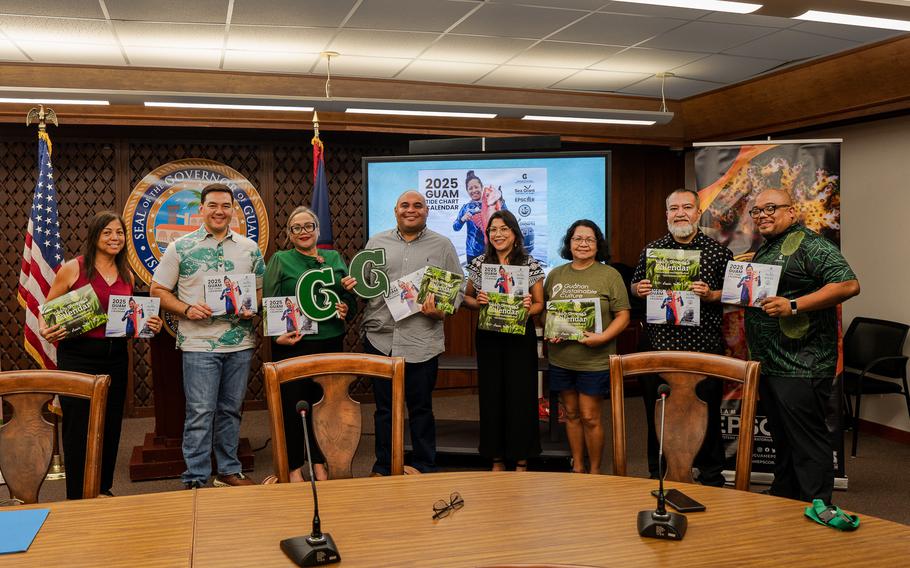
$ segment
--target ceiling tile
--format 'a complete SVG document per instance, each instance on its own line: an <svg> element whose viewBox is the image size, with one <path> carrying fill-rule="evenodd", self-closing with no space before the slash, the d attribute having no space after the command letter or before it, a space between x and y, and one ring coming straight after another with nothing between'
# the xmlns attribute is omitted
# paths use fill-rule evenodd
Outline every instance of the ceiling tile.
<svg viewBox="0 0 910 568"><path fill-rule="evenodd" d="M308 73L315 62L319 59L319 55L315 53L278 52L274 51L249 51L225 50L223 70L236 71L271 72L284 73Z"/></svg>
<svg viewBox="0 0 910 568"><path fill-rule="evenodd" d="M902 31L846 25L834 24L815 22L801 22L790 29L802 32L810 33L861 42L875 42L907 33Z"/></svg>
<svg viewBox="0 0 910 568"><path fill-rule="evenodd" d="M0 16L0 27L8 38L17 41L37 41L104 44L115 45L116 42L107 22L103 20L91 20L22 16Z"/></svg>
<svg viewBox="0 0 910 568"><path fill-rule="evenodd" d="M686 65L673 69L674 73L681 77L724 83L733 83L745 80L753 76L781 65L783 61L767 59L740 57L721 54L716 54ZM675 81L675 77L668 80Z"/></svg>
<svg viewBox="0 0 910 568"><path fill-rule="evenodd" d="M383 78L390 78L394 76L406 65L412 60L408 59L352 56L343 56L332 59L331 66L332 75ZM326 63L319 63L313 73L324 74L326 70Z"/></svg>
<svg viewBox="0 0 910 568"><path fill-rule="evenodd" d="M750 14L737 14L722 12L713 12L699 19L702 21L707 21L719 23L724 23L779 28L787 28L796 25L798 21L791 18Z"/></svg>
<svg viewBox="0 0 910 568"><path fill-rule="evenodd" d="M322 28L287 27L250 26L232 24L229 33L227 47L235 50L272 51L320 52L326 49L327 44L335 34L337 30Z"/></svg>
<svg viewBox="0 0 910 568"><path fill-rule="evenodd" d="M447 0L364 0L345 25L350 28L357 28L438 32L445 31L478 5L472 2L458 2Z"/></svg>
<svg viewBox="0 0 910 568"><path fill-rule="evenodd" d="M499 67L481 79L475 84L530 89L544 89L564 79L576 71L571 69L560 69L549 67L532 67L508 65Z"/></svg>
<svg viewBox="0 0 910 568"><path fill-rule="evenodd" d="M583 70L553 85L553 88L592 91L600 91L604 92L615 91L647 78L649 74L588 70Z"/></svg>
<svg viewBox="0 0 910 568"><path fill-rule="evenodd" d="M517 5L494 5L483 6L455 28L453 32L469 34L529 38L543 38L582 16L584 13L578 11L542 8Z"/></svg>
<svg viewBox="0 0 910 568"><path fill-rule="evenodd" d="M706 52L718 52L747 42L777 30L770 28L696 21L689 23L659 36L646 42L643 47Z"/></svg>
<svg viewBox="0 0 910 568"><path fill-rule="evenodd" d="M343 29L338 32L328 49L338 52L344 56L349 55L355 55L385 57L401 57L412 58L416 57L428 47L440 35L435 33L405 32Z"/></svg>
<svg viewBox="0 0 910 568"><path fill-rule="evenodd" d="M591 66L591 69L630 72L647 73L652 74L667 71L705 57L709 54L704 53L686 52L641 48L629 48Z"/></svg>
<svg viewBox="0 0 910 568"><path fill-rule="evenodd" d="M568 9L588 11L592 11L601 8L610 3L608 0L487 0L487 3L492 4L514 5L519 4L533 6L550 7L557 6L562 9Z"/></svg>
<svg viewBox="0 0 910 568"><path fill-rule="evenodd" d="M445 36L435 43L422 55L421 59L500 64L510 59L534 43L533 41L519 39L450 35Z"/></svg>
<svg viewBox="0 0 910 568"><path fill-rule="evenodd" d="M234 0L234 7L231 23L234 24L303 26L310 27L335 27L339 26L355 4L355 0Z"/></svg>
<svg viewBox="0 0 910 568"><path fill-rule="evenodd" d="M454 83L472 83L496 67L491 64L422 60L416 60L398 74L395 78L405 80Z"/></svg>
<svg viewBox="0 0 910 568"><path fill-rule="evenodd" d="M670 19L644 16L609 14L602 14L598 13L589 16L550 38L556 40L572 41L613 45L630 46L684 24L685 20Z"/></svg>
<svg viewBox="0 0 910 568"><path fill-rule="evenodd" d="M0 39L0 60L5 61L29 61L22 53L11 41Z"/></svg>
<svg viewBox="0 0 910 568"><path fill-rule="evenodd" d="M112 43L107 45L82 43L53 43L45 41L18 41L17 45L38 63L66 63L92 65L115 65L122 66L126 64L119 47Z"/></svg>
<svg viewBox="0 0 910 568"><path fill-rule="evenodd" d="M724 85L716 83L675 77L666 80L664 93L667 99L680 99L685 98L722 87ZM621 93L638 95L659 98L661 94L661 80L657 78L653 77L620 90Z"/></svg>
<svg viewBox="0 0 910 568"><path fill-rule="evenodd" d="M105 0L111 19L157 22L208 23L225 23L227 18L228 0L163 0L147 1L125 0ZM167 33L167 26L161 26L162 33Z"/></svg>
<svg viewBox="0 0 910 568"><path fill-rule="evenodd" d="M83 18L92 18L103 19L104 15L98 0L4 0L0 6L0 12L13 14Z"/></svg>
<svg viewBox="0 0 910 568"><path fill-rule="evenodd" d="M706 10L648 5L629 2L611 1L599 11L604 12L642 15L655 16L669 18L676 18L688 20L696 20L712 12Z"/></svg>
<svg viewBox="0 0 910 568"><path fill-rule="evenodd" d="M725 51L729 54L756 57L763 57L788 61L794 61L829 54L855 47L860 43L845 40L788 30L782 30L775 33Z"/></svg>
<svg viewBox="0 0 910 568"><path fill-rule="evenodd" d="M603 59L619 52L622 48L613 46L547 41L542 41L510 60L509 64L577 69L583 69Z"/></svg>
<svg viewBox="0 0 910 568"><path fill-rule="evenodd" d="M132 66L167 67L181 69L218 69L221 57L221 50L208 49L165 48L126 46L124 48Z"/></svg>
<svg viewBox="0 0 910 568"><path fill-rule="evenodd" d="M129 46L188 48L208 48L219 49L223 46L225 32L224 25L212 24L181 24L175 23L167 24L168 34L162 34L162 25L146 22L122 22L118 21L113 24L122 45Z"/></svg>

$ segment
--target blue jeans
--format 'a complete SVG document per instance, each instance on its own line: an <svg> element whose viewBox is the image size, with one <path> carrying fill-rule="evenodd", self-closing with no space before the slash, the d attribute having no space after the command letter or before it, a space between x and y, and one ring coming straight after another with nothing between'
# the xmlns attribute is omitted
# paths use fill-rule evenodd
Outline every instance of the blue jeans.
<svg viewBox="0 0 910 568"><path fill-rule="evenodd" d="M183 482L207 482L211 472L211 454L214 447L218 473L224 476L241 472L241 463L237 457L242 403L246 391L253 349L227 353L203 352L183 352L184 390L186 401L182 450L187 469L182 475Z"/></svg>
<svg viewBox="0 0 910 568"><path fill-rule="evenodd" d="M419 363L405 363L405 395L412 445L411 466L423 473L435 472L436 440L435 419L432 408L432 393L436 383L438 366L438 356ZM373 379L372 384L376 407L374 415L376 461L371 471L385 475L391 475L391 449L392 435L391 422L392 392L391 381L386 379ZM369 341L365 341L364 345L366 353L384 355L372 346Z"/></svg>

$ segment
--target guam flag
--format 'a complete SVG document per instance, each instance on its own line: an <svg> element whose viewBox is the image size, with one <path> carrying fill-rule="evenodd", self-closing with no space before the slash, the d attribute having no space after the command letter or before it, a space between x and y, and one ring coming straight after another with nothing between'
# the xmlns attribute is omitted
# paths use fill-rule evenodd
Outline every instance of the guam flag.
<svg viewBox="0 0 910 568"><path fill-rule="evenodd" d="M314 172L313 193L311 208L317 216L320 232L317 244L318 248L330 249L333 245L333 236L328 187L326 177L324 158L324 147L317 133L312 140Z"/></svg>

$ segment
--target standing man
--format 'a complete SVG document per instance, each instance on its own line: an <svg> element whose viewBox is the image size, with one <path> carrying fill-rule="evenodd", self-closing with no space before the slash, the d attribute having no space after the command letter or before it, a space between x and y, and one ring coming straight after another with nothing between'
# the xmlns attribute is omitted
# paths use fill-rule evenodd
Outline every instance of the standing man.
<svg viewBox="0 0 910 568"><path fill-rule="evenodd" d="M241 408L246 390L254 344L252 324L253 312L241 307L238 315L212 316L212 308L204 302L204 284L206 277L253 273L256 277L257 303L261 303L262 279L265 269L261 252L254 241L231 231L229 227L234 211L234 198L230 188L222 184L210 184L203 189L200 200L203 224L199 229L176 240L168 246L153 276L150 294L161 299L161 307L181 318L176 346L183 351L183 370L186 410L182 450L187 469L181 476L185 487L190 489L204 486L211 473L211 457L213 446L217 465L217 474L213 482L215 486L252 485L253 481L242 473L238 453Z"/></svg>
<svg viewBox="0 0 910 568"><path fill-rule="evenodd" d="M826 423L826 408L836 371L838 352L837 305L860 293L860 285L855 275L837 247L825 238L800 224L789 193L778 189L767 189L758 195L750 214L764 241L753 257L752 262L779 265L782 269L777 295L764 300L760 309L747 309L745 322L747 339L751 358L761 362L760 396L776 448L774 480L770 489L770 494L806 501L819 499L830 507L834 481L834 461L830 435Z"/></svg>
<svg viewBox="0 0 910 568"><path fill-rule="evenodd" d="M406 362L405 377L405 392L413 451L411 466L424 473L435 471L436 437L431 395L436 383L439 355L445 350L443 322L445 314L436 308L434 295L429 294L418 313L395 322L382 296L370 299L364 313L363 327L366 333L364 346L367 353L404 357ZM385 248L387 275L392 282L425 266L434 266L457 274L462 272L454 246L447 238L427 228L428 209L424 198L418 191L406 191L397 200L394 210L398 228L375 234L366 245L366 249ZM392 391L390 381L374 379L372 383L376 404L374 417L376 461L372 469L374 475L390 475L391 459L391 413ZM343 286L350 291L357 281L351 276L342 279ZM456 310L463 297L460 292L455 302Z"/></svg>
<svg viewBox="0 0 910 568"><path fill-rule="evenodd" d="M631 293L638 298L646 298L653 288L651 282L645 278L646 249L680 249L700 251L700 268L699 279L691 284L691 290L701 299L700 326L658 325L645 325L652 349L660 351L692 351L723 355L725 351L725 343L721 332L722 308L720 301L726 264L734 258L730 250L705 234L697 226L702 212L697 192L686 189L676 189L666 198L666 209L668 234L648 244L641 254L632 279ZM708 421L704 442L693 463L699 470L698 480L705 485L723 486L725 481L722 473L725 459L722 435L720 408L723 391L722 382L718 379L709 378L696 385L696 395L708 405ZM653 417L659 380L654 374L640 378L647 417ZM655 479L658 475L658 442L653 421L648 419L648 458L650 475Z"/></svg>

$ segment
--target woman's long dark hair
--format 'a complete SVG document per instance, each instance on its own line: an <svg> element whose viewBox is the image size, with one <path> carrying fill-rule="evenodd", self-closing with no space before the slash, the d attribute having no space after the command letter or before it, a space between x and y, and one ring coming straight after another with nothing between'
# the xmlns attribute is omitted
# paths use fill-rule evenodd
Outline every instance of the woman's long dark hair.
<svg viewBox="0 0 910 568"><path fill-rule="evenodd" d="M125 222L119 214L113 211L106 210L97 213L90 221L88 235L83 248L84 264L88 280L92 279L96 273L95 260L97 253L97 245L102 232L106 226L116 219L124 229L124 239L128 238ZM114 261L119 277L128 284L132 282L131 275L127 260L126 242L119 253L115 256Z"/></svg>
<svg viewBox="0 0 910 568"><path fill-rule="evenodd" d="M571 249L571 240L577 227L587 227L593 230L597 242L595 260L599 262L606 263L610 261L609 249L603 233L596 223L588 219L581 219L574 222L569 228L564 236L560 252L560 256L567 260L573 260Z"/></svg>
<svg viewBox="0 0 910 568"><path fill-rule="evenodd" d="M522 233L518 222L513 213L507 210L498 210L490 218L486 226L485 233L487 241L484 254L484 258L487 263L498 263L498 254L496 250L493 246L490 237L490 230L493 220L500 219L512 232L515 238L513 248L509 253L507 257L508 264L513 265L524 265L527 259L528 254L524 246Z"/></svg>

